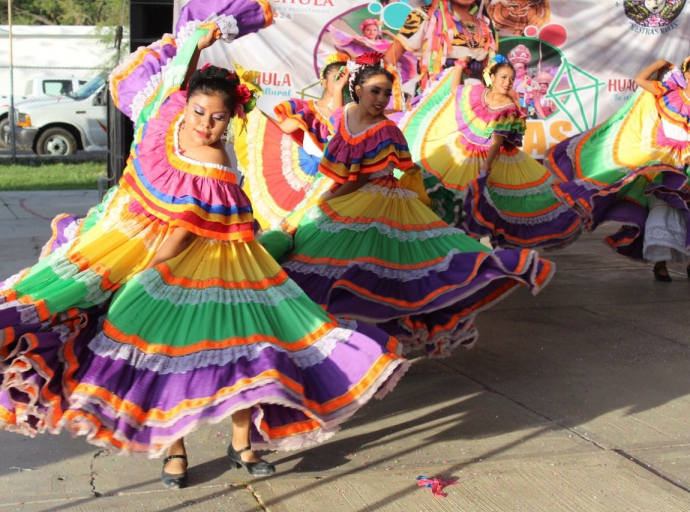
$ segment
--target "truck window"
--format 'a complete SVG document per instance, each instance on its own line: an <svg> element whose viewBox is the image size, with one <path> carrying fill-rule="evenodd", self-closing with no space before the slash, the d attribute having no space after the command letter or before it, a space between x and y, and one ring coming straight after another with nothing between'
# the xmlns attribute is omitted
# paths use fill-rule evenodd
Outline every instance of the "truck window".
<svg viewBox="0 0 690 512"><path fill-rule="evenodd" d="M100 88L105 82L105 77L100 75L93 78L78 90L71 95L74 99L78 100L82 100L90 96Z"/></svg>
<svg viewBox="0 0 690 512"><path fill-rule="evenodd" d="M44 94L52 96L66 95L72 91L72 84L71 80L45 80L43 84L43 90Z"/></svg>

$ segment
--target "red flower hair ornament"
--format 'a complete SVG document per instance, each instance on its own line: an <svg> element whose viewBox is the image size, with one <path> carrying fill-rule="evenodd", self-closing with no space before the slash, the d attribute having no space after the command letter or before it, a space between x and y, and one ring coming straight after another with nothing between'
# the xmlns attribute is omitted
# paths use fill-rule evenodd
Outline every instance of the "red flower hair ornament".
<svg viewBox="0 0 690 512"><path fill-rule="evenodd" d="M369 53L365 53L360 55L355 58L355 63L361 66L366 65L371 65L376 66L380 65L384 57L384 54L379 52L371 52Z"/></svg>
<svg viewBox="0 0 690 512"><path fill-rule="evenodd" d="M258 78L258 72L246 71L240 66L236 64L236 71L229 71L226 69L215 66L210 63L205 63L195 74L190 82L197 80L202 77L209 78L219 78L227 81L231 88L231 92L232 96L235 101L235 108L232 117L238 117L245 121L246 115L255 107L257 98L261 92L260 87L255 83Z"/></svg>

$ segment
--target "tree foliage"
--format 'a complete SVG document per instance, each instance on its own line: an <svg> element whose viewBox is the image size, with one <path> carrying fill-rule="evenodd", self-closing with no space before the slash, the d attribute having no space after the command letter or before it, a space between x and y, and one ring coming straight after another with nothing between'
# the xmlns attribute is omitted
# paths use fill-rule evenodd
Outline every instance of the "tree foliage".
<svg viewBox="0 0 690 512"><path fill-rule="evenodd" d="M18 25L95 25L102 26L129 25L129 0L12 0L12 23ZM0 24L8 24L8 0L0 0Z"/></svg>

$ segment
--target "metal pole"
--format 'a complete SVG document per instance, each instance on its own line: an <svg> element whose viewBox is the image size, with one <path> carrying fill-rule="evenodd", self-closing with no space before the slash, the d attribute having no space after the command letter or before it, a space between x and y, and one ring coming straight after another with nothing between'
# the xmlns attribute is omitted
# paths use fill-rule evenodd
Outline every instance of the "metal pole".
<svg viewBox="0 0 690 512"><path fill-rule="evenodd" d="M9 51L10 90L10 105L8 117L9 117L10 138L11 146L11 159L12 163L17 163L15 132L15 120L14 99L13 76L13 48L12 25L12 0L8 0L8 29Z"/></svg>

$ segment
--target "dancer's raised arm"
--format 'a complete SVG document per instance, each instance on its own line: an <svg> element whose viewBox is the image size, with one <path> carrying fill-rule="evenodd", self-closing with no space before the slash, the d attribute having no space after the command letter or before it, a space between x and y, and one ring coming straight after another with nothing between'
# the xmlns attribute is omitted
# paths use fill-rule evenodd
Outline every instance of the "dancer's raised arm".
<svg viewBox="0 0 690 512"><path fill-rule="evenodd" d="M656 90L654 84L655 81L650 78L658 71L672 65L671 63L663 59L659 59L648 66L641 71L635 79L638 86L651 93L656 94Z"/></svg>

